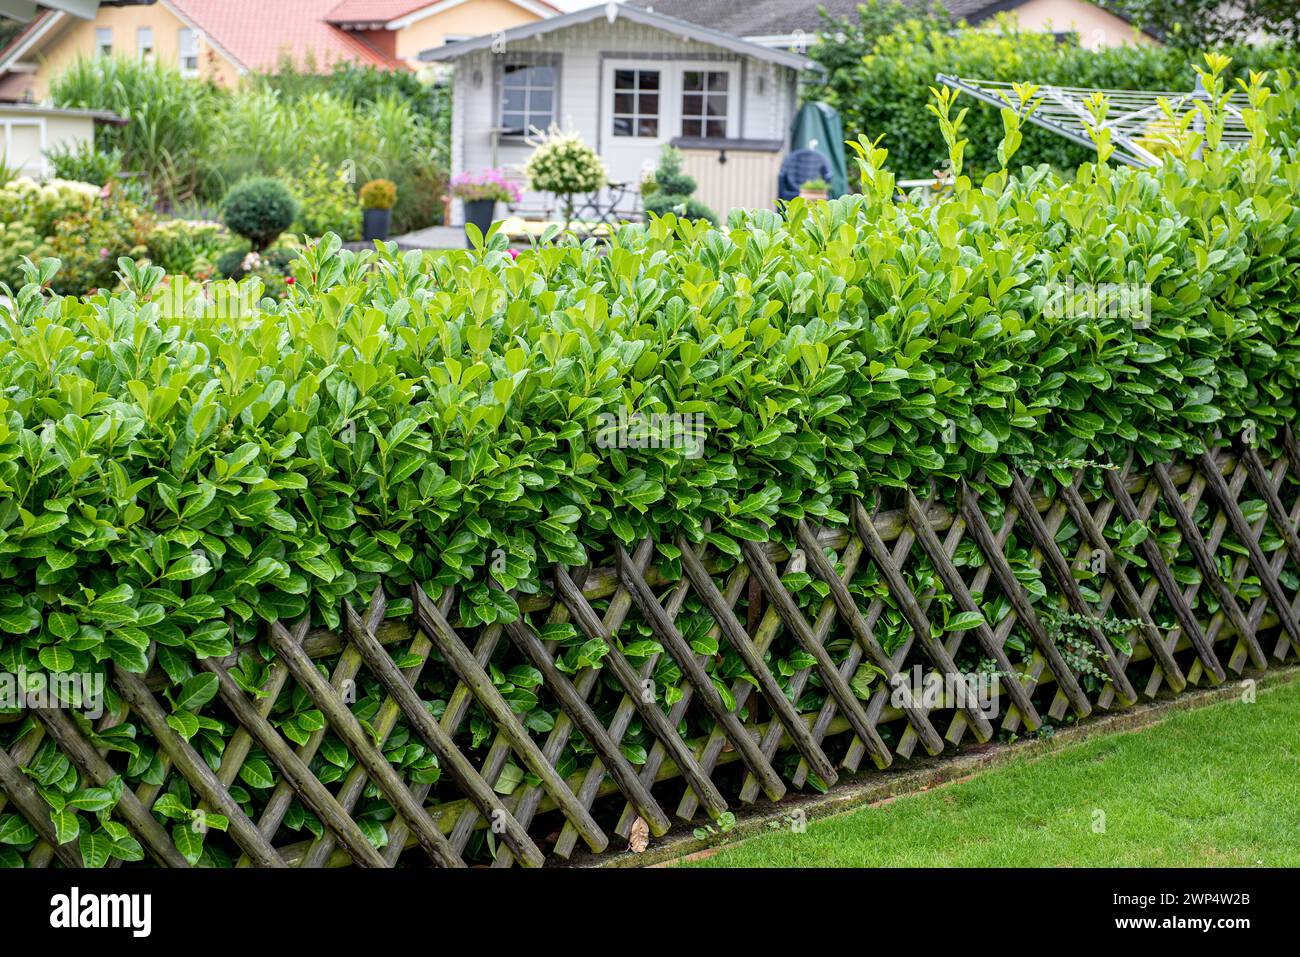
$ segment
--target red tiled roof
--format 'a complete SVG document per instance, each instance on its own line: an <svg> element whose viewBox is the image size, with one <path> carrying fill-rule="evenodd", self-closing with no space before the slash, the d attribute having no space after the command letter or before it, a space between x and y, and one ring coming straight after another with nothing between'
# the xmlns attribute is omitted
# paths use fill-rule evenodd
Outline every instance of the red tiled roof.
<svg viewBox="0 0 1300 957"><path fill-rule="evenodd" d="M184 17L188 18L215 45L249 70L273 70L286 52L300 65L309 54L319 69L326 70L337 61L350 61L393 69L403 64L386 57L359 38L327 22L326 16L339 0L169 0Z"/></svg>
<svg viewBox="0 0 1300 957"><path fill-rule="evenodd" d="M332 23L362 23L385 22L400 18L433 5L440 0L334 0L335 5L325 18ZM553 10L556 14L562 11L546 0L532 0L538 5Z"/></svg>
<svg viewBox="0 0 1300 957"><path fill-rule="evenodd" d="M332 23L383 22L399 18L426 7L430 6L439 0L340 0L335 0L335 4L325 18Z"/></svg>

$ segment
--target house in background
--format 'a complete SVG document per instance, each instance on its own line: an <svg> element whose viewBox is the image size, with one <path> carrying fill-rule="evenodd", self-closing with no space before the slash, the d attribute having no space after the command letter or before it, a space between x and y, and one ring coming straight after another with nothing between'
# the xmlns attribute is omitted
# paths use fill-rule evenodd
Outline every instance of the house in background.
<svg viewBox="0 0 1300 957"><path fill-rule="evenodd" d="M418 56L422 51L449 43L497 32L557 15L562 12L546 0L334 0L335 5L325 17L329 23L353 34L372 46L412 67L418 66Z"/></svg>
<svg viewBox="0 0 1300 957"><path fill-rule="evenodd" d="M734 207L771 207L776 199L777 175L799 99L799 75L819 66L800 54L743 40L736 36L632 5L607 3L487 36L430 49L419 55L422 61L454 64L451 174L497 166L519 175L532 150L527 131L556 125L579 134L604 160L612 182L635 185L669 143L683 149L685 170L698 181L697 197L723 215ZM521 208L546 212L554 201L550 196L525 193ZM639 199L630 192L618 208L632 211ZM464 223L464 210L458 201L453 206L453 223Z"/></svg>
<svg viewBox="0 0 1300 957"><path fill-rule="evenodd" d="M793 49L811 43L826 25L818 10L823 7L836 21L858 22L857 8L863 0L753 0L744 3L733 0L628 0L636 6L737 35L755 43ZM996 29L995 15L1006 11L1015 16L1021 29L1030 32L1075 33L1083 47L1090 49L1121 45L1159 42L1152 35L1136 30L1127 20L1086 0L939 0L951 15L978 29ZM921 0L903 0L910 6L923 7Z"/></svg>
<svg viewBox="0 0 1300 957"><path fill-rule="evenodd" d="M0 52L0 100L39 102L47 97L51 80L76 58L100 54L153 59L177 66L183 73L231 86L248 72L274 72L286 56L299 66L327 71L341 60L390 70L418 67L417 52L466 36L488 34L557 14L545 0L102 0L93 19L83 19L59 10L46 10Z"/></svg>

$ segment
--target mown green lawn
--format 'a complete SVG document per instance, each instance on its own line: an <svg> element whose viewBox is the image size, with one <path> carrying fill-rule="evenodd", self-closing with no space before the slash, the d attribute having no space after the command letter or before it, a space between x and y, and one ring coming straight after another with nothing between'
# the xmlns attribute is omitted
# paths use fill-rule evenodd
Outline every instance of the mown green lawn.
<svg viewBox="0 0 1300 957"><path fill-rule="evenodd" d="M1039 757L1019 759L961 782L808 824L802 835L785 828L724 846L721 851L687 866L853 866L1300 866L1300 680L1260 691L1253 705L1233 701L1174 714L1153 727L1094 739Z"/></svg>

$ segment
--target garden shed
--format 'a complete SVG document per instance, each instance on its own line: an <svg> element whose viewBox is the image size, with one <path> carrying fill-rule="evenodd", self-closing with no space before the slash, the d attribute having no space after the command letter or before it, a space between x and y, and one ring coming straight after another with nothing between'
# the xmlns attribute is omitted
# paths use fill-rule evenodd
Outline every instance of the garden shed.
<svg viewBox="0 0 1300 957"><path fill-rule="evenodd" d="M45 177L49 171L45 151L60 147L75 148L84 144L94 145L94 125L98 122L120 123L121 119L112 113L74 109L61 109L25 104L0 104L0 160L5 168L26 176Z"/></svg>
<svg viewBox="0 0 1300 957"><path fill-rule="evenodd" d="M685 170L699 182L697 197L723 215L731 208L772 206L775 200L777 175L792 119L799 105L799 75L818 66L803 55L768 47L644 9L611 3L423 52L422 61L453 63L456 72L452 128L452 175L496 166L518 175L532 150L529 131L558 126L577 133L603 157L611 182L629 186L620 199L617 185L610 199L629 212L636 207L635 185L666 144L683 149ZM539 214L554 206L552 197L525 192L519 208ZM452 221L463 224L465 213L457 201Z"/></svg>

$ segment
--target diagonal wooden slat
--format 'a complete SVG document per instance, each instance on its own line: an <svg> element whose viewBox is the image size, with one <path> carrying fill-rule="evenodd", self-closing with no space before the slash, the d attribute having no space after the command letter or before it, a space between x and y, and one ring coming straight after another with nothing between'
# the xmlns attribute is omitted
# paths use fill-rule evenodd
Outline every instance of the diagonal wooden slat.
<svg viewBox="0 0 1300 957"><path fill-rule="evenodd" d="M728 607L732 608L742 589L748 584L749 620L757 622L752 632L753 647L761 656L766 654L785 625L770 602L764 607L762 591L742 560L732 571L722 593ZM724 732L715 725L703 745L698 748L700 765L711 772L721 761L730 745ZM759 740L759 750L770 761L788 734L780 721L769 721ZM730 690L738 709L748 706L753 685L740 675L733 680ZM758 798L759 784L752 774L746 773L740 796L741 803L749 804ZM797 549L788 556L784 574L799 574L807 568L803 551ZM693 792L684 793L677 810L678 816L684 819L692 818L698 806ZM790 678L788 697L797 701L803 683L811 669L805 668ZM710 635L720 633L720 627L715 622ZM825 641L825 632L818 634L818 640ZM801 764L807 765L807 759L801 756Z"/></svg>
<svg viewBox="0 0 1300 957"><path fill-rule="evenodd" d="M362 661L353 644L349 642L342 650L330 680L331 687L346 700L355 695L355 683ZM338 802L350 815L370 782L364 765L356 763L335 793ZM384 702L369 724L374 733L376 745L382 750L402 712L390 694L386 696ZM386 827L387 842L380 853L390 867L396 864L410 831L401 815L395 815ZM413 684L419 678L433 645L418 631L407 648L407 655L415 657L412 666L402 670L403 678ZM336 845L332 834L326 831L318 836L299 864L302 868L323 867ZM366 617L365 627L372 632L384 618L387 604L382 585L376 585ZM324 740L325 728L313 734L298 752L304 761L310 761ZM433 784L426 783L410 786L413 799L422 804ZM444 599L449 605L453 598L453 591L449 588ZM453 845L458 854L462 848Z"/></svg>
<svg viewBox="0 0 1300 957"><path fill-rule="evenodd" d="M1042 719L1020 683L1014 678L1015 670L1006 655L1001 644L997 642L982 613L949 556L930 527L920 503L908 489L906 503L909 519L917 536L918 543L929 558L945 588L953 598L956 606L961 612L972 612L980 616L980 620L972 630L984 652L994 660L1005 677L1001 683L1028 730L1035 730L1042 725Z"/></svg>
<svg viewBox="0 0 1300 957"><path fill-rule="evenodd" d="M1278 496L1275 486L1268 476L1256 449L1241 441L1242 450L1241 457L1246 466L1253 485L1265 501L1267 512L1274 526L1281 537L1295 570L1300 573L1300 538L1287 515L1286 510Z"/></svg>
<svg viewBox="0 0 1300 957"><path fill-rule="evenodd" d="M64 754L74 763L84 778L99 787L107 787L118 774L84 737L68 713L60 709L44 709L34 712ZM177 868L189 868L189 863L179 852L166 832L130 788L124 788L114 812L156 862L163 866Z"/></svg>
<svg viewBox="0 0 1300 957"><path fill-rule="evenodd" d="M1139 630L1170 685L1176 691L1181 691L1186 685L1186 677L1165 644L1162 636L1125 571L1110 546L1103 532L1093 520L1078 491L1081 473L1076 473L1073 482L1061 487L1061 496L1077 526L1094 549L1102 553L1104 560L1104 576L1112 583L1131 617L1141 622Z"/></svg>
<svg viewBox="0 0 1300 957"><path fill-rule="evenodd" d="M1088 618L1094 617L1082 596L1066 561L1037 512L1027 488L1019 474L1013 474L1012 495L1017 507L1070 609L1074 614ZM1094 625L1089 627L1089 635L1101 656L1101 664L1116 689L1116 695L1124 706L1130 706L1138 700L1136 692L1121 668L1116 665L1114 649L1099 628Z"/></svg>
<svg viewBox="0 0 1300 957"><path fill-rule="evenodd" d="M1252 532L1242 513L1234 495L1229 492L1215 459L1208 450L1198 456L1198 465L1207 485L1223 510L1234 535L1246 549L1250 566L1258 577L1286 633L1296 647L1300 650L1300 622L1293 613L1290 602L1283 592L1277 577L1262 551L1258 539Z"/></svg>
<svg viewBox="0 0 1300 957"><path fill-rule="evenodd" d="M541 780L543 785L592 850L598 853L608 846L608 838L539 749L493 684L490 677L418 584L412 590L416 617L419 625L437 646L448 664L471 689L479 702L488 712L499 730L506 734L512 747L528 768Z"/></svg>
<svg viewBox="0 0 1300 957"><path fill-rule="evenodd" d="M21 814L52 850L53 854L67 867L82 868L84 864L78 847L72 843L60 844L47 805L32 782L28 780L7 752L0 748L0 787Z"/></svg>
<svg viewBox="0 0 1300 957"><path fill-rule="evenodd" d="M1266 659L1253 630L1249 626L1233 593L1219 573L1211 551L1173 483L1165 464L1157 463L1152 466L1152 472L1160 488L1163 500L1173 516L1184 541L1187 545L1202 576L1219 602L1227 618L1249 647L1252 659L1259 668L1267 667Z"/></svg>
<svg viewBox="0 0 1300 957"><path fill-rule="evenodd" d="M259 830L269 839L274 838L297 793L286 777L278 782L257 820ZM271 715L289 678L289 671L282 661L276 659L269 664L267 680L260 690L264 693L256 702L260 714L265 718ZM232 738L232 745L243 745L225 753L217 776L228 786L235 781L252 741L251 735L242 726ZM327 727L312 733L307 742L297 748L296 753L303 763L310 764L327 732ZM354 657L345 653L337 665L332 682L338 690L355 675ZM306 616L295 625L291 635L296 643L302 644L308 628L309 620ZM332 848L334 839L331 832L323 831L322 839L329 841ZM382 590L379 588L381 605L372 612L382 618ZM238 866L247 866L247 859L244 855ZM348 809L340 800L340 805Z"/></svg>
<svg viewBox="0 0 1300 957"><path fill-rule="evenodd" d="M781 582L775 568L765 553L752 542L742 542L741 548L752 574L757 578L764 593L800 646L815 659L817 672L831 697L837 702L841 715L848 720L859 740L863 742L878 767L886 769L892 762L892 754L863 709L859 701L823 645L817 639L799 607Z"/></svg>
<svg viewBox="0 0 1300 957"><path fill-rule="evenodd" d="M993 576L1010 604L1017 619L1029 634L1038 652L1045 658L1058 686L1068 699L1077 717L1085 717L1092 712L1092 705L1078 683L1073 670L1065 660L1056 644L1049 637L1032 605L1029 595L1014 574L981 509L978 495L963 480L959 492L959 509L978 549L988 563ZM1007 514L1003 523L1013 522L1015 516ZM1018 509L1008 505L1008 510L1014 510L1018 517Z"/></svg>
<svg viewBox="0 0 1300 957"><path fill-rule="evenodd" d="M862 557L867 554L863 537L853 534L845 547L841 557L845 568L844 584L847 588ZM880 725L884 708L894 697L892 685L882 682L880 687L872 693L866 704L866 714L875 727ZM891 558L899 567L904 563L915 541L915 535L909 524L904 521L897 533ZM830 724L836 717L838 706L834 698L828 696L814 721L813 734L819 740L829 732ZM867 753L863 744L855 735L841 763L847 769L856 770ZM869 632L873 632L886 608L884 597L877 595L870 603L864 616L864 624ZM850 647L841 668L841 674L849 681L865 653L855 642ZM911 630L889 658L895 671L901 668L915 640ZM819 634L823 641L837 612L829 596L819 619ZM793 781L799 787L805 782L808 768L802 761L794 772ZM882 512L871 517L873 523L880 532ZM957 524L949 525L949 540L957 533ZM924 707L919 707L920 712L929 715ZM916 705L908 698L909 704Z"/></svg>
<svg viewBox="0 0 1300 957"><path fill-rule="evenodd" d="M810 735L808 728L767 667L749 635L734 614L686 540L679 537L678 546L682 552L683 569L704 605L721 628L722 633L737 652L749 673L757 682L777 718L786 729L799 751L828 786L838 780L838 775L830 761ZM763 575L756 573L754 577L762 588L765 584Z"/></svg>
<svg viewBox="0 0 1300 957"><path fill-rule="evenodd" d="M806 522L801 519L796 526L796 533L815 575L828 585L830 597L841 619L847 623L855 639L874 666L883 672L887 684L896 685L900 676L899 670L880 645L858 609L844 581L838 576ZM943 741L923 710L906 695L902 710L931 755L938 754L944 749Z"/></svg>
<svg viewBox="0 0 1300 957"><path fill-rule="evenodd" d="M607 659L610 669L643 720L657 740L662 743L698 798L703 802L712 819L727 810L726 801L656 702L643 693L642 679L614 642L613 638L563 566L555 566L554 577L558 598L570 609L579 628L588 639L598 638L606 642L610 649Z"/></svg>
<svg viewBox="0 0 1300 957"><path fill-rule="evenodd" d="M499 827L503 838L522 862L531 866L540 866L544 861L544 856L496 795L433 718L417 694L350 604L345 604L344 609L347 636L369 668L398 706L416 733L437 756L440 763L484 816ZM448 844L446 848L454 854L454 849Z"/></svg>
<svg viewBox="0 0 1300 957"><path fill-rule="evenodd" d="M707 674L637 569L633 566L629 556L620 544L617 549L619 569L629 593L655 635L675 661L701 701L723 728L749 768L762 781L764 791L772 801L780 800L785 794L785 785L759 750L754 739L735 714L728 710Z"/></svg>
<svg viewBox="0 0 1300 957"><path fill-rule="evenodd" d="M321 712L342 743L365 768L369 776L395 810L406 822L431 860L443 867L464 867L464 863L420 804L414 799L405 783L354 716L342 697L320 674L301 646L296 644L287 630L273 621L269 641L279 657L284 660L295 680ZM383 857L366 841L375 862L369 866L388 866ZM343 836L339 828L330 828L342 844Z"/></svg>
<svg viewBox="0 0 1300 957"><path fill-rule="evenodd" d="M249 856L256 865L264 867L287 867L285 862L247 816L225 787L193 748L167 724L165 713L140 677L114 664L113 673L115 686L137 715L145 722L160 747L169 754L178 770L210 806L227 818L230 836Z"/></svg>
<svg viewBox="0 0 1300 957"><path fill-rule="evenodd" d="M545 687L551 692L598 755L627 798L635 805L654 836L660 836L670 830L671 824L667 816L610 737L603 726L564 674L557 668L537 635L523 621L517 620L506 625L506 632L525 655L542 674Z"/></svg>
<svg viewBox="0 0 1300 957"><path fill-rule="evenodd" d="M1107 488L1126 523L1141 522L1147 529L1148 533L1139 546L1151 572L1172 609L1183 632L1192 642L1201 661L1219 683L1226 680L1226 673L1176 582L1156 542L1150 533L1150 528L1141 517L1131 496L1113 471L1107 470L1104 476ZM1107 560L1114 557L1112 552Z"/></svg>
<svg viewBox="0 0 1300 957"><path fill-rule="evenodd" d="M200 660L199 665L217 677L220 696L232 713L284 775L305 804L340 841L359 865L366 867L384 867L384 861L367 839L359 827L337 803L329 792L311 772L307 765L296 755L266 718L250 703L223 667L211 658Z"/></svg>
<svg viewBox="0 0 1300 957"><path fill-rule="evenodd" d="M961 680L955 663L944 646L933 638L931 624L915 595L906 583L898 566L892 560L871 519L859 501L855 499L852 504L854 527L863 540L868 552L881 570L890 590L909 624L916 640L931 661L945 675ZM987 742L993 735L993 728L975 700L964 700L961 708L980 742Z"/></svg>

